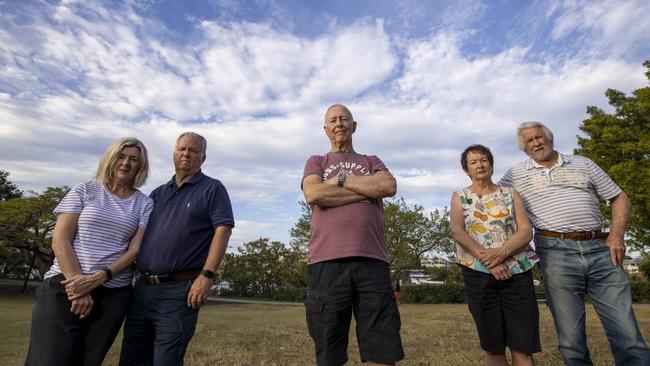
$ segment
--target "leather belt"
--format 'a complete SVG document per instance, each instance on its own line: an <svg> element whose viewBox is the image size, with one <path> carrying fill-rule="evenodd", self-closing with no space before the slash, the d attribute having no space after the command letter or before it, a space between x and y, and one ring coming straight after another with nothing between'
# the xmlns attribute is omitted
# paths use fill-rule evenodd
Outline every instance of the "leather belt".
<svg viewBox="0 0 650 366"><path fill-rule="evenodd" d="M589 240L597 238L602 239L607 238L609 234L608 232L602 232L601 230L578 232L566 232L564 233L547 230L537 229L536 227L534 234L547 237L553 237L562 239L581 240Z"/></svg>
<svg viewBox="0 0 650 366"><path fill-rule="evenodd" d="M136 275L136 279L154 285L167 282L171 282L183 280L196 278L201 272L199 269L194 271L183 271L170 273L158 274L151 273L147 272L138 272Z"/></svg>

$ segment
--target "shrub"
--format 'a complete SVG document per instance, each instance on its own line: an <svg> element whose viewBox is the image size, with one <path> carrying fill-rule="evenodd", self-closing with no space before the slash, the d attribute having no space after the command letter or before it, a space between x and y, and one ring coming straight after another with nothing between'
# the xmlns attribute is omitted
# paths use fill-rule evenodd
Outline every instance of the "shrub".
<svg viewBox="0 0 650 366"><path fill-rule="evenodd" d="M633 302L650 302L650 282L641 280L632 280L631 282L632 298Z"/></svg>
<svg viewBox="0 0 650 366"><path fill-rule="evenodd" d="M302 302L306 299L307 293L307 288L281 288L276 291L272 297L273 299L281 301Z"/></svg>
<svg viewBox="0 0 650 366"><path fill-rule="evenodd" d="M446 283L441 285L426 284L420 285L410 285L402 286L401 291L401 302L406 303L431 304L450 303L465 303L465 295L463 283Z"/></svg>
<svg viewBox="0 0 650 366"><path fill-rule="evenodd" d="M650 281L650 256L645 256L639 265L639 271L645 276L646 280Z"/></svg>
<svg viewBox="0 0 650 366"><path fill-rule="evenodd" d="M270 296L263 296L262 294L240 289L221 289L220 293L213 292L214 295L226 297L230 296L245 297L265 299L272 299L280 301L297 302L304 302L307 295L307 288L302 288L284 287L282 288L274 289Z"/></svg>

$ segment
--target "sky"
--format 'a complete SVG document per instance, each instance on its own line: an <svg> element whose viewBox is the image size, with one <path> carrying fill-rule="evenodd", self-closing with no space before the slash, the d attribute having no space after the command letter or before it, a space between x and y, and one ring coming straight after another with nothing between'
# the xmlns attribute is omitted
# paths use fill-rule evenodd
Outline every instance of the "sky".
<svg viewBox="0 0 650 366"><path fill-rule="evenodd" d="M322 128L325 109L334 102L348 105L359 125L353 139L356 152L379 156L398 180L398 197L431 210L448 206L452 192L470 184L459 163L460 152L473 142L489 146L495 155L495 181L512 165L526 158L516 146L515 129L522 121L542 121L555 133L555 147L559 152L572 153L589 104L611 111L603 92L612 87L627 93L648 85L641 62L650 57L650 3L646 0L601 1L355 0L338 1L256 0L7 1L0 0L0 169L10 171L9 179L23 189L39 192L49 186L73 185L93 178L100 157L111 142L123 136L136 136L147 145L151 166L149 181L140 189L146 194L173 176L172 152L177 135L192 130L208 138L207 158L202 171L224 183L232 201L236 224L229 248L263 236L288 243L290 229L301 215L298 202L303 199L300 184L305 162L310 155L326 153L331 148Z"/></svg>

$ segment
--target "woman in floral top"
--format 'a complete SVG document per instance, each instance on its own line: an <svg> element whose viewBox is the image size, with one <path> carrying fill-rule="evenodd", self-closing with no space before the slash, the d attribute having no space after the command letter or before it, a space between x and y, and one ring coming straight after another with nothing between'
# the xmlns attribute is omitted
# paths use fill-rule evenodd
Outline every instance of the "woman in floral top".
<svg viewBox="0 0 650 366"><path fill-rule="evenodd" d="M457 243L457 262L462 268L468 306L477 326L481 346L485 353L485 365L508 365L504 348L509 347L514 365L534 365L533 353L541 351L539 338L538 311L531 270L538 258L529 243L532 238L532 228L521 198L517 192L510 188L496 186L491 180L493 171L493 156L487 147L480 145L471 145L461 155L461 165L472 182L470 186L453 193L451 203L451 218L452 234Z"/></svg>

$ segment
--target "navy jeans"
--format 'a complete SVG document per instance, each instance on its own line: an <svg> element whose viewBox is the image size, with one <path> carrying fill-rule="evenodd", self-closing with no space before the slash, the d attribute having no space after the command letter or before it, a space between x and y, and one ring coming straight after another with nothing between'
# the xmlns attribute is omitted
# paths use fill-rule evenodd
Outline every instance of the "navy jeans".
<svg viewBox="0 0 650 366"><path fill-rule="evenodd" d="M587 346L585 328L585 312L584 300L587 295L600 318L609 341L616 365L650 365L650 351L641 335L632 309L630 284L624 271L620 265L615 266L611 263L609 248L603 240L597 239L582 241L536 236L535 241L536 250L540 257L539 265L542 272L546 291L557 332L559 349L563 357L565 365L593 365Z"/></svg>
<svg viewBox="0 0 650 366"><path fill-rule="evenodd" d="M157 366L168 365L183 365L184 356L188 345L194 333L199 310L187 307L187 296L193 281L189 279L180 281L170 282L153 285L140 281L136 281L133 302L124 327L124 336L119 364L124 366L141 365L153 365Z"/></svg>

